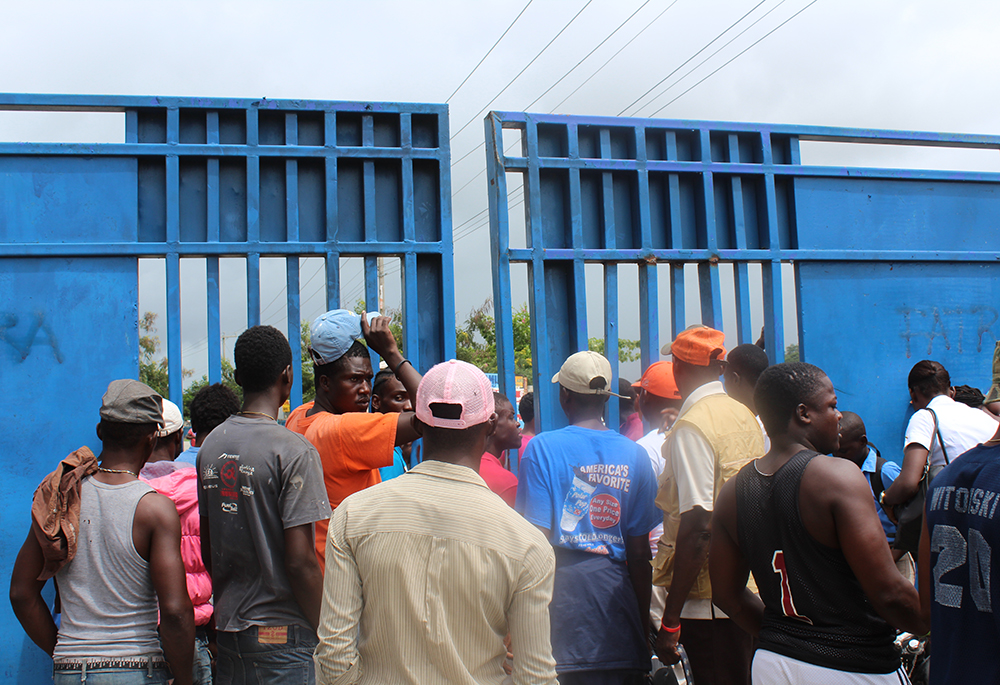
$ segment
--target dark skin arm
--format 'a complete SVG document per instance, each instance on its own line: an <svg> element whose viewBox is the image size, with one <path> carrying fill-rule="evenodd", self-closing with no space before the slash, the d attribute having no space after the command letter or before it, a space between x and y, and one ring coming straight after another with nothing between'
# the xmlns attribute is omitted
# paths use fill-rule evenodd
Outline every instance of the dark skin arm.
<svg viewBox="0 0 1000 685"><path fill-rule="evenodd" d="M136 508L133 524L133 538L137 552L149 562L151 580L158 599L160 614L160 640L164 655L169 664L176 685L188 685L193 682L192 672L195 628L192 604L188 594L184 567L180 552L181 527L175 506L169 498L151 492L143 497Z"/></svg>
<svg viewBox="0 0 1000 685"><path fill-rule="evenodd" d="M749 566L737 543L736 487L735 479L731 479L721 489L712 518L712 533L709 557L710 572L714 603L744 630L753 636L758 637L765 607L761 599L747 588Z"/></svg>
<svg viewBox="0 0 1000 685"><path fill-rule="evenodd" d="M876 513L867 479L852 463L832 457L815 457L807 467L800 483L800 496L802 520L807 531L821 544L841 550L865 593L878 614L894 627L919 634L927 633L927 625L920 613L920 600L916 590L897 570L885 540L884 533Z"/></svg>
<svg viewBox="0 0 1000 685"><path fill-rule="evenodd" d="M391 317L381 316L375 317L369 326L366 316L361 316L362 333L368 346L378 354L394 372L409 394L411 398L416 398L416 392L422 376L409 362L400 365L404 358L390 329ZM399 414L395 445L404 445L420 437L413 425L414 412L404 412Z"/></svg>
<svg viewBox="0 0 1000 685"><path fill-rule="evenodd" d="M314 525L310 523L284 529L285 553L285 567L294 596L307 619L314 629L318 629L322 597L323 575L316 555Z"/></svg>
<svg viewBox="0 0 1000 685"><path fill-rule="evenodd" d="M56 644L57 629L49 609L41 595L45 582L36 580L44 565L43 553L33 532L30 531L17 556L12 572L10 588L10 599L12 608L23 628L32 641L51 657Z"/></svg>
<svg viewBox="0 0 1000 685"><path fill-rule="evenodd" d="M696 579L708 556L711 537L711 512L697 506L681 514L675 549L673 577L669 588L661 625L675 627L680 625L680 615L685 602ZM680 658L677 647L681 631L671 632L660 630L655 645L656 654L663 664L675 664Z"/></svg>
<svg viewBox="0 0 1000 685"><path fill-rule="evenodd" d="M921 618L929 628L931 619L931 595L930 588L933 581L930 565L930 539L925 516L922 521L922 528L918 551L918 578Z"/></svg>
<svg viewBox="0 0 1000 685"><path fill-rule="evenodd" d="M642 536L628 536L626 540L626 559L630 581L636 596L640 621L643 628L643 635L648 635L650 631L650 625L649 612L652 582L652 567L650 563L652 557L647 534Z"/></svg>
<svg viewBox="0 0 1000 685"><path fill-rule="evenodd" d="M886 509L908 501L917 491L928 457L928 451L925 447L912 443L906 446L900 474L889 488L885 490L882 501Z"/></svg>
<svg viewBox="0 0 1000 685"><path fill-rule="evenodd" d="M210 529L208 517L200 516L200 540L201 552L203 563L210 578L212 577L211 554Z"/></svg>

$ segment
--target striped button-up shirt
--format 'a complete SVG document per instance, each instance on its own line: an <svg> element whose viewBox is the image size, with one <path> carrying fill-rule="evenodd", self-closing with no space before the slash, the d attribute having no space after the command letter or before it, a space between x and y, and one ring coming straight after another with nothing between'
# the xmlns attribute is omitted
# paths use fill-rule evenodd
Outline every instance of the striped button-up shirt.
<svg viewBox="0 0 1000 685"><path fill-rule="evenodd" d="M551 650L548 606L553 592L554 554L542 534L505 504L471 468L429 459L402 476L351 495L336 509L330 522L318 647L315 654L318 683L500 684L504 679L505 635L510 634L514 657L512 679L517 684L556 684L555 662Z"/></svg>

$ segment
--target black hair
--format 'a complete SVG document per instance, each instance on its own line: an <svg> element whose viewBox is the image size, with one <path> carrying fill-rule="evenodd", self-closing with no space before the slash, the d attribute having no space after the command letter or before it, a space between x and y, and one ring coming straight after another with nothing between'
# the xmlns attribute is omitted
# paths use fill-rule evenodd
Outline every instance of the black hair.
<svg viewBox="0 0 1000 685"><path fill-rule="evenodd" d="M955 402L960 402L974 408L981 408L985 401L985 395L978 389L968 385L954 386L955 393L954 398Z"/></svg>
<svg viewBox="0 0 1000 685"><path fill-rule="evenodd" d="M529 391L522 396L518 406L518 411L522 419L526 424L533 420L535 415L534 400L534 396L533 391Z"/></svg>
<svg viewBox="0 0 1000 685"><path fill-rule="evenodd" d="M632 386L630 381L620 377L619 380L618 394L625 397L619 398L619 411L628 410L630 414L634 410L635 398L635 390Z"/></svg>
<svg viewBox="0 0 1000 685"><path fill-rule="evenodd" d="M507 396L499 392L493 392L494 396L495 410L499 409L502 406L509 406L513 409L513 404Z"/></svg>
<svg viewBox="0 0 1000 685"><path fill-rule="evenodd" d="M390 369L386 368L379 371L374 377L371 383L371 394L381 396L381 389L389 380L395 378L394 372Z"/></svg>
<svg viewBox="0 0 1000 685"><path fill-rule="evenodd" d="M234 357L240 385L244 391L249 393L265 391L275 384L284 370L291 364L292 358L290 346L284 334L273 326L259 325L250 328L238 337L234 350Z"/></svg>
<svg viewBox="0 0 1000 685"><path fill-rule="evenodd" d="M487 424L483 423L464 429L452 429L436 427L423 424L422 433L424 444L424 454L428 455L438 450L471 451L479 437Z"/></svg>
<svg viewBox="0 0 1000 685"><path fill-rule="evenodd" d="M359 341L355 340L345 353L341 357L334 361L327 364L319 365L314 365L314 375L331 377L337 374L344 366L348 358L370 358L369 349Z"/></svg>
<svg viewBox="0 0 1000 685"><path fill-rule="evenodd" d="M908 386L910 390L917 390L925 397L929 398L941 394L947 393L951 385L950 377L946 369L938 362L930 360L922 360L913 366L908 376Z"/></svg>
<svg viewBox="0 0 1000 685"><path fill-rule="evenodd" d="M130 449L134 448L150 435L158 430L159 426L155 423L129 423L115 422L102 419L100 423L102 445L106 447L121 449Z"/></svg>
<svg viewBox="0 0 1000 685"><path fill-rule="evenodd" d="M761 373L770 365L766 352L755 344L741 344L734 348L727 357L728 365L750 384L755 385Z"/></svg>
<svg viewBox="0 0 1000 685"><path fill-rule="evenodd" d="M582 410L590 412L602 411L610 396L606 394L584 394L575 392L561 386L569 395L576 406Z"/></svg>
<svg viewBox="0 0 1000 685"><path fill-rule="evenodd" d="M192 429L200 442L213 430L231 416L240 410L240 399L232 389L221 383L217 383L202 388L195 394L188 408Z"/></svg>
<svg viewBox="0 0 1000 685"><path fill-rule="evenodd" d="M784 433L799 404L808 404L820 390L826 375L821 369L811 364L799 362L777 364L769 367L762 373L757 382L754 394L754 401L760 418L768 434L772 436Z"/></svg>

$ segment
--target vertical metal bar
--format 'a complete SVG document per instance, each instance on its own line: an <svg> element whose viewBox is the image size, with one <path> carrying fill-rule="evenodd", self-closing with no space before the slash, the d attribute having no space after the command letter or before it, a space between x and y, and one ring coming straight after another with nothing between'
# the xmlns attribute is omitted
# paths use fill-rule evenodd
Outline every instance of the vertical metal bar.
<svg viewBox="0 0 1000 685"><path fill-rule="evenodd" d="M659 329L658 284L657 263L653 260L638 264L639 310L640 342L640 363L643 370L659 359L660 354Z"/></svg>
<svg viewBox="0 0 1000 685"><path fill-rule="evenodd" d="M444 359L454 358L456 354L456 318L454 293L455 288L453 226L452 205L451 164L449 122L447 115L438 115L438 128L440 137L439 156L440 179L438 204L440 208L441 232L441 254L442 272L441 313Z"/></svg>
<svg viewBox="0 0 1000 685"><path fill-rule="evenodd" d="M680 202L680 187L678 174L668 174L668 187L670 247L674 249L694 249L696 245L684 245L682 220ZM669 131L666 135L666 147L667 159L675 161L678 159L678 153L675 132Z"/></svg>
<svg viewBox="0 0 1000 685"><path fill-rule="evenodd" d="M772 364L783 361L784 349L784 341L782 307L780 261L775 259L762 264L763 282L763 305L765 336L765 349ZM764 171L765 204L766 210L768 249L773 253L779 249L777 206L775 182L773 168L774 164L771 135L765 131L762 135L762 155Z"/></svg>
<svg viewBox="0 0 1000 685"><path fill-rule="evenodd" d="M166 180L166 241L168 245L166 259L167 350L168 368L168 391L171 400L178 404L182 402L183 386L182 368L180 281L179 266L180 214L179 186L180 182L179 157L175 154L165 156ZM169 107L166 118L167 128L166 137L168 143L177 143L179 136L179 109Z"/></svg>
<svg viewBox="0 0 1000 685"><path fill-rule="evenodd" d="M258 113L257 108L246 109L247 136L247 252L246 259L247 281L247 324L249 328L260 324L260 223L259 213L260 199L260 163L257 147L259 142Z"/></svg>
<svg viewBox="0 0 1000 685"><path fill-rule="evenodd" d="M503 152L502 124L497 115L491 112L484 121L487 164L488 195L490 226L490 244L493 284L497 360L500 391L514 401L515 359L514 354L509 247L509 212L506 175L502 160ZM528 187L524 185L524 192L529 193Z"/></svg>
<svg viewBox="0 0 1000 685"><path fill-rule="evenodd" d="M638 266L640 349L640 365L643 370L659 358L659 320L657 267L655 258L648 256ZM640 248L647 254L652 248L652 235L651 216L649 204L649 181L647 167L646 130L640 126L635 129L635 145L637 162L640 166L637 175L638 213L640 237Z"/></svg>
<svg viewBox="0 0 1000 685"><path fill-rule="evenodd" d="M221 345L220 298L219 257L207 257L206 262L207 312L208 366L208 374L209 382L213 384L222 381L221 356Z"/></svg>
<svg viewBox="0 0 1000 685"><path fill-rule="evenodd" d="M702 324L722 330L721 288L718 263L711 261L698 263L699 288Z"/></svg>
<svg viewBox="0 0 1000 685"><path fill-rule="evenodd" d="M378 301L379 279L377 257L373 255L364 255L364 289L365 293L364 312L373 312L378 310ZM371 348L369 351L371 358L372 367L377 371L380 357Z"/></svg>
<svg viewBox="0 0 1000 685"><path fill-rule="evenodd" d="M711 256L709 262L702 262L698 264L700 299L702 323L717 329L722 330L721 291L717 262L718 246L718 229L715 208L714 174L710 171L706 171L701 174L702 186L702 213L705 224L701 227L704 231L705 246ZM702 162L711 163L711 151L710 132L706 129L701 129L699 138Z"/></svg>
<svg viewBox="0 0 1000 685"><path fill-rule="evenodd" d="M181 339L180 275L179 270L179 254L175 251L169 251L166 256L167 355L168 363L168 389L169 399L180 406L182 402L183 389Z"/></svg>
<svg viewBox="0 0 1000 685"><path fill-rule="evenodd" d="M736 312L737 318L738 339L740 344L752 343L756 340L755 333L752 325L750 303L749 272L748 263L742 260L734 264L734 279Z"/></svg>
<svg viewBox="0 0 1000 685"><path fill-rule="evenodd" d="M286 241L291 242L299 242L298 183L298 165L297 160L289 159L286 162ZM285 117L285 135L286 145L298 145L298 137L297 114L288 113Z"/></svg>
<svg viewBox="0 0 1000 685"><path fill-rule="evenodd" d="M412 142L412 116L408 113L401 113L400 118L400 128L402 153L401 168L401 188L403 208L403 241L409 243L415 242L414 200Z"/></svg>
<svg viewBox="0 0 1000 685"><path fill-rule="evenodd" d="M605 356L610 361L612 370L612 386L609 390L618 393L619 365L619 334L618 323L619 319L618 302L618 268L616 263L610 262L604 265L604 289L605 307L604 322ZM613 395L609 399L607 407L607 426L613 430L619 425L619 398Z"/></svg>
<svg viewBox="0 0 1000 685"><path fill-rule="evenodd" d="M325 158L325 205L326 225L325 235L328 246L337 242L338 235L338 224L339 220L338 207L338 159L335 154ZM331 260L332 252L328 252L326 265L328 278L327 291L327 310L334 308L334 303L339 303L339 253L335 260ZM324 114L324 141L327 147L337 148L336 124L336 112L329 111ZM331 265L334 261L336 265L333 269L337 276L336 282L332 284L329 279L331 272Z"/></svg>
<svg viewBox="0 0 1000 685"><path fill-rule="evenodd" d="M290 407L294 408L302 403L302 374L301 361L302 357L301 340L300 285L300 264L298 256L288 256L286 260L287 314L287 321L288 339L292 353L293 382L290 397Z"/></svg>
<svg viewBox="0 0 1000 685"><path fill-rule="evenodd" d="M249 328L260 324L260 256L259 252L249 252L246 256L247 282L247 324Z"/></svg>
<svg viewBox="0 0 1000 685"><path fill-rule="evenodd" d="M405 355L418 370L425 371L431 364L424 364L421 355L419 341L420 332L419 325L419 308L417 266L416 254L408 251L403 257L403 288L404 292L403 311L403 334L405 342L404 349Z"/></svg>
<svg viewBox="0 0 1000 685"><path fill-rule="evenodd" d="M671 332L671 342L682 331L686 328L685 295L684 264L680 262L671 262L670 266L671 280L671 317L672 321Z"/></svg>
<svg viewBox="0 0 1000 685"><path fill-rule="evenodd" d="M326 310L340 308L340 253L333 251L328 251L325 255L326 293Z"/></svg>
<svg viewBox="0 0 1000 685"><path fill-rule="evenodd" d="M125 143L130 144L138 143L138 111L134 109L126 110L125 117Z"/></svg>

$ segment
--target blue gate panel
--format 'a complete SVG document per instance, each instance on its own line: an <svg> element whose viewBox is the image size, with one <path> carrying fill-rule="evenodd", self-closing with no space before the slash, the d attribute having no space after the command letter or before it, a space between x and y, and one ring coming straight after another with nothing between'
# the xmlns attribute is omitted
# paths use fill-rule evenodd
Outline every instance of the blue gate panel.
<svg viewBox="0 0 1000 685"><path fill-rule="evenodd" d="M948 370L954 385L968 384L985 390L991 384L993 344L1000 336L1000 265L905 262L815 262L799 265L800 350L806 358L828 372L837 390L839 409L857 412L865 421L868 436L885 458L901 462L905 425L911 413L906 377L913 364L925 358L941 362Z"/></svg>
<svg viewBox="0 0 1000 685"><path fill-rule="evenodd" d="M406 356L421 370L455 355L455 327L449 131L446 105L314 101L0 94L0 110L124 111L124 144L0 143L0 418L0 431L9 436L46 436L43 452L15 441L4 457L18 478L5 482L0 574L7 578L26 529L31 491L43 475L79 444L96 442L94 431L101 396L110 379L138 376L138 258L162 259L165 267L166 335L170 399L182 403L181 303L182 299L181 259L204 259L209 381L221 380L220 258L233 257L245 261L248 326L261 322L261 258L285 259L287 328L295 365L300 358L300 258L314 256L324 258L326 307L341 307L340 278L340 258L362 257L365 263L364 298L374 310L380 288L377 259L386 256L401 261ZM22 647L23 633L6 607L1 609L0 634L16 636L0 647L0 672L29 684L46 680L47 660L35 647ZM295 368L291 405L301 403L301 369ZM52 399L67 397L82 404L67 406Z"/></svg>
<svg viewBox="0 0 1000 685"><path fill-rule="evenodd" d="M736 336L729 334L728 346L755 341L760 333L752 320L752 264L759 264L765 345L772 362L782 361L786 343L783 322L786 303L797 302L801 357L826 369L843 396L842 405L864 416L872 436L897 460L906 409L906 376L913 363L926 356L940 360L958 381L985 389L990 384L989 361L997 334L993 264L1000 260L1000 239L994 225L1000 210L1000 173L824 167L801 164L799 140L915 145L1000 150L1000 137L989 136L717 122L668 121L492 112L485 119L500 387L514 396L510 264L527 263L533 328L532 347L540 428L559 427L564 421L549 379L567 355L587 346L585 263L604 265L605 350L613 361L618 350L618 264L638 264L638 290L620 295L638 299L642 367L660 358L659 320L669 317L671 336L684 329L695 297L685 288L684 265L697 264L700 322L721 328L724 302L735 310ZM526 236L512 236L507 183L511 173L523 177ZM732 263L733 289L724 293L718 264ZM521 149L503 147L503 128L521 132ZM782 268L794 264L796 288L782 291ZM658 284L656 264L669 263L669 284ZM664 285L670 302L659 302L657 294Z"/></svg>
<svg viewBox="0 0 1000 685"><path fill-rule="evenodd" d="M136 239L137 213L136 185L137 165L135 159L34 157L28 156L0 156L0 243L42 243L132 241Z"/></svg>
<svg viewBox="0 0 1000 685"><path fill-rule="evenodd" d="M15 557L29 530L31 497L40 480L72 451L86 444L98 455L101 447L95 432L102 397L110 379L138 376L137 294L138 284L136 261L131 258L56 258L4 259L0 271L0 414L5 437L3 452L4 472L0 487L0 578L9 579ZM0 633L8 638L0 641L0 672L5 682L38 683L51 679L51 660L23 633L7 601L0 602ZM64 238L72 236L72 225L62 225Z"/></svg>

